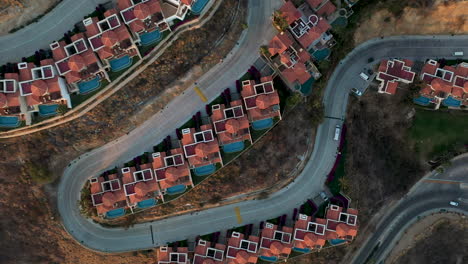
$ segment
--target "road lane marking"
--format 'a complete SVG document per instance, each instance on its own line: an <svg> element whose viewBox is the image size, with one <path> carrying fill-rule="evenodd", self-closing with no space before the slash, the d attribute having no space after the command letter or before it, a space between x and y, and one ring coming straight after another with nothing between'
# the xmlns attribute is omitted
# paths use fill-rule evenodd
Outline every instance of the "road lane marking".
<svg viewBox="0 0 468 264"><path fill-rule="evenodd" d="M236 214L238 224L241 224L243 222L242 219L240 212L240 208L239 207L235 207L234 209Z"/></svg>
<svg viewBox="0 0 468 264"><path fill-rule="evenodd" d="M195 86L194 89L197 94L201 99L203 102L207 102L208 101L206 97L203 93L199 88L198 86Z"/></svg>

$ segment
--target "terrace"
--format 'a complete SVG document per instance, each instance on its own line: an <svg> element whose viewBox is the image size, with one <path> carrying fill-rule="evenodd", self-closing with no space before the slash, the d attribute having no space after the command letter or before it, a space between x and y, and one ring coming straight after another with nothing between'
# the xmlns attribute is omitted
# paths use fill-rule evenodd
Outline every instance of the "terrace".
<svg viewBox="0 0 468 264"><path fill-rule="evenodd" d="M195 248L193 264L203 264L208 262L211 263L221 264L224 263L224 252L226 248L226 246L222 244L216 243L215 247L210 247L210 242L203 240L200 239L197 244Z"/></svg>
<svg viewBox="0 0 468 264"><path fill-rule="evenodd" d="M326 219L317 218L315 221L312 221L312 217L303 214L299 214L299 217L295 224L294 238L293 245L293 250L297 249L301 252L321 249L325 244L326 239L325 235L326 225Z"/></svg>
<svg viewBox="0 0 468 264"><path fill-rule="evenodd" d="M292 235L293 229L289 227L283 227L281 231L278 230L278 226L267 222L264 229L261 232L261 240L259 254L261 259L272 261L276 261L280 259L286 259L291 252L292 246Z"/></svg>
<svg viewBox="0 0 468 264"><path fill-rule="evenodd" d="M275 117L279 117L281 120L281 116L279 102L279 97L278 92L274 89L273 82L271 77L261 77L261 83L256 84L254 80L247 80L242 82L242 89L241 93L243 98L249 120L252 124L254 129L264 129L266 128L262 123L260 127L259 126L255 127L255 122L263 120L271 120Z"/></svg>
<svg viewBox="0 0 468 264"><path fill-rule="evenodd" d="M228 264L236 264L253 263L251 264L257 263L258 258L257 255L259 239L257 236L249 236L247 240L244 236L245 235L238 232L233 232L228 240L228 245L226 253L226 259Z"/></svg>
<svg viewBox="0 0 468 264"><path fill-rule="evenodd" d="M158 264L188 264L190 263L190 259L188 257L188 248L186 247L179 247L175 250L171 247L160 247L158 250Z"/></svg>
<svg viewBox="0 0 468 264"><path fill-rule="evenodd" d="M192 4L193 0L168 0L162 2L161 7L162 13L168 23L169 23L177 19L180 20L184 20L186 15L190 9Z"/></svg>
<svg viewBox="0 0 468 264"><path fill-rule="evenodd" d="M156 204L158 198L162 198L158 184L154 176L152 171L151 164L141 164L139 172L133 167L128 167L122 168L122 172L123 178L122 178L125 195L128 199L128 204L130 208L144 208L152 206Z"/></svg>
<svg viewBox="0 0 468 264"><path fill-rule="evenodd" d="M235 151L230 151L229 145L238 142L243 142L247 139L251 144L252 142L249 129L249 122L247 117L244 113L241 100L235 100L230 103L232 107L226 108L224 104L217 104L212 106L212 113L211 118L213 125L221 146L225 149L226 152L237 152Z"/></svg>
<svg viewBox="0 0 468 264"><path fill-rule="evenodd" d="M121 185L121 183L116 174L109 175L105 174L98 177L92 178L90 180L90 187L92 204L96 207L98 215L103 216L107 216L108 218L112 218L121 216L125 214L125 208L127 208L127 204L126 197L124 190Z"/></svg>
<svg viewBox="0 0 468 264"><path fill-rule="evenodd" d="M212 127L211 125L201 125L200 132L196 132L195 128L187 128L182 130L182 143L184 151L185 156L189 162L190 168L199 168L218 163L222 163L218 142L218 140L214 137Z"/></svg>
<svg viewBox="0 0 468 264"><path fill-rule="evenodd" d="M154 174L162 192L169 195L173 195L178 193L183 192L187 189L187 185L193 187L193 184L190 171L187 163L185 163L183 155L183 150L181 148L177 148L170 150L169 155L165 152L157 152L152 154L153 161L152 164L154 170Z"/></svg>

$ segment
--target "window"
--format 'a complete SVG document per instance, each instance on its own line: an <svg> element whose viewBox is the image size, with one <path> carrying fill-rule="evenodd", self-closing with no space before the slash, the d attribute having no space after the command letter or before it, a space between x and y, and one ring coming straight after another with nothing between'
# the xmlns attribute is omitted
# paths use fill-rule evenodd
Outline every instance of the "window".
<svg viewBox="0 0 468 264"><path fill-rule="evenodd" d="M98 180L97 178L91 178L90 181L91 183L95 183L99 181Z"/></svg>
<svg viewBox="0 0 468 264"><path fill-rule="evenodd" d="M331 210L338 211L339 209L340 208L336 205L331 205Z"/></svg>
<svg viewBox="0 0 468 264"><path fill-rule="evenodd" d="M199 240L198 245L205 246L206 245L206 241L203 240Z"/></svg>
<svg viewBox="0 0 468 264"><path fill-rule="evenodd" d="M124 168L122 168L122 173L126 173L130 172L130 168L126 167Z"/></svg>
<svg viewBox="0 0 468 264"><path fill-rule="evenodd" d="M56 49L60 47L59 43L55 41L56 42L51 43L50 46L52 50Z"/></svg>
<svg viewBox="0 0 468 264"><path fill-rule="evenodd" d="M26 69L27 67L27 63L25 62L21 63L18 63L18 69Z"/></svg>
<svg viewBox="0 0 468 264"><path fill-rule="evenodd" d="M240 233L236 232L233 232L232 234L232 238L233 237L237 238L240 237Z"/></svg>
<svg viewBox="0 0 468 264"><path fill-rule="evenodd" d="M212 106L212 110L216 110L220 109L220 105L218 104Z"/></svg>

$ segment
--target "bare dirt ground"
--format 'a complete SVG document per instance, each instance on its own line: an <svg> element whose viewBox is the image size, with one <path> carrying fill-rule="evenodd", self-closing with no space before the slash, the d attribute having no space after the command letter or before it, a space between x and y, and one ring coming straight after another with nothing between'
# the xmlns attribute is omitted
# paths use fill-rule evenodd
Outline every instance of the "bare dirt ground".
<svg viewBox="0 0 468 264"><path fill-rule="evenodd" d="M243 29L241 25L245 20L247 1L242 0L241 12L227 35L231 41L223 41L221 45L213 49L211 46L231 21L233 11L238 1L225 1L212 19L201 28L184 33L158 60L128 86L124 88L83 117L65 125L52 129L23 137L0 141L0 194L0 215L9 217L0 217L0 246L1 250L0 263L116 263L151 263L155 261L153 252L144 251L125 254L109 255L89 251L76 243L64 230L55 211L54 185L47 185L47 193L44 188L31 180L32 171L27 169L29 164L34 164L44 171L50 170L56 179L71 159L93 148L101 145L122 135L145 120L131 117L139 114L144 107L153 114L160 110L171 97L162 95L173 85L180 85L176 80L188 73L195 65L203 65L198 72L207 70L221 60L233 47ZM137 105L144 100L146 105ZM156 107L147 107L154 103ZM100 132L96 133L97 128Z"/></svg>
<svg viewBox="0 0 468 264"><path fill-rule="evenodd" d="M460 215L455 213L446 213L442 214L434 214L423 218L407 229L402 237L387 258L388 263L466 263L468 260L468 255L465 250L468 246L468 218L464 218ZM447 259L442 259L437 255L444 255L443 258L448 257ZM440 247L448 247L448 250L444 250ZM440 254L438 252L444 252Z"/></svg>
<svg viewBox="0 0 468 264"><path fill-rule="evenodd" d="M372 38L383 36L399 35L406 34L460 34L468 32L468 1L435 1L433 5L429 4L420 4L418 8L406 7L400 16L396 16L387 9L383 9L369 14L369 18L362 22L355 33L354 38L356 45ZM425 2L420 0L416 0L413 2Z"/></svg>
<svg viewBox="0 0 468 264"><path fill-rule="evenodd" d="M229 203L234 202L227 199L237 195L242 195L243 199L251 199L255 197L245 197L250 193L257 192L258 196L266 195L258 191L285 184L295 177L291 172L304 156L307 150L313 148L313 141L315 137L315 131L308 119L302 114L307 111L304 104L300 104L285 116L283 120L248 150L230 164L183 196L168 203L126 218L119 219L106 223L116 225L144 222L176 214L185 213L203 208L217 206L221 203Z"/></svg>
<svg viewBox="0 0 468 264"><path fill-rule="evenodd" d="M8 34L10 30L23 26L29 23L33 20L42 15L46 13L58 3L62 0L0 0L0 36Z"/></svg>

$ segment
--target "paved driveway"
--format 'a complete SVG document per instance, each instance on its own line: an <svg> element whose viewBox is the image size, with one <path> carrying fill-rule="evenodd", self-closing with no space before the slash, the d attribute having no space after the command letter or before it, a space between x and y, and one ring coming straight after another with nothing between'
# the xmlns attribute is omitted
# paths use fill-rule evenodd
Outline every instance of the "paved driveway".
<svg viewBox="0 0 468 264"><path fill-rule="evenodd" d="M108 2L108 0L64 0L55 7L52 11L48 13L37 22L29 25L22 29L11 34L0 36L0 65L10 62L20 62L22 57L27 57L34 54L35 51L41 49L48 49L50 43L63 37L63 34L70 30L72 30L75 24L83 20L83 17L94 11L96 6L103 3Z"/></svg>

